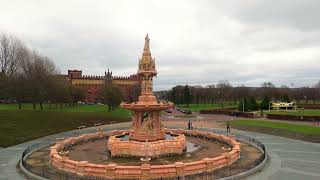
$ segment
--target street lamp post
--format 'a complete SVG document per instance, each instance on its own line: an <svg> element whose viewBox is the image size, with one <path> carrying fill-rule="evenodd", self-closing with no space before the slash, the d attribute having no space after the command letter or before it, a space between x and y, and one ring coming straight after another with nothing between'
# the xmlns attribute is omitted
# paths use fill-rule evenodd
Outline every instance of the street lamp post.
<svg viewBox="0 0 320 180"><path fill-rule="evenodd" d="M269 100L269 113L271 109L271 102Z"/></svg>
<svg viewBox="0 0 320 180"><path fill-rule="evenodd" d="M244 113L244 107L245 107L244 103L245 99L243 99L243 104L242 102L243 108L242 107L243 111Z"/></svg>

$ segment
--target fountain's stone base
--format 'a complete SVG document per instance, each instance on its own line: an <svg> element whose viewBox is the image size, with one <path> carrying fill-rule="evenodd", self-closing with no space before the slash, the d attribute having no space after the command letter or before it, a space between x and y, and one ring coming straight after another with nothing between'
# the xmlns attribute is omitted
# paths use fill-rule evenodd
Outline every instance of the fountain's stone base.
<svg viewBox="0 0 320 180"><path fill-rule="evenodd" d="M111 136L109 138L107 147L113 157L126 157L130 156L145 157L157 157L167 155L179 155L183 153L186 149L186 139L184 134L176 134L171 132L167 132L163 131L163 137L168 137L160 140L149 142L143 142L139 141L131 140L131 136L129 136L130 140L125 139L122 137L128 136L129 132L125 132L119 135Z"/></svg>
<svg viewBox="0 0 320 180"><path fill-rule="evenodd" d="M165 134L166 132L162 130L163 131L156 132L152 131L150 132L140 131L134 130L136 131L131 131L129 135L130 140L145 142L148 141L148 142L152 141L156 141L165 139Z"/></svg>
<svg viewBox="0 0 320 180"><path fill-rule="evenodd" d="M102 164L91 163L87 161L78 161L72 160L67 156L61 154L61 152L65 152L69 148L75 145L119 135L128 132L127 130L118 130L106 132L99 132L91 134L84 134L80 136L66 139L58 142L50 148L50 164L59 170L76 175L80 176L105 178L106 179L145 179L169 177L178 177L211 172L231 165L240 158L240 143L235 140L234 138L216 134L209 132L205 132L193 130L171 129L167 132L172 132L175 134L182 134L195 137L201 139L209 139L227 144L232 148L219 156L212 158L202 158L204 159L190 162L185 162L177 161L174 163L170 163L163 165L152 165L148 163L144 163L138 166L121 166L114 163Z"/></svg>

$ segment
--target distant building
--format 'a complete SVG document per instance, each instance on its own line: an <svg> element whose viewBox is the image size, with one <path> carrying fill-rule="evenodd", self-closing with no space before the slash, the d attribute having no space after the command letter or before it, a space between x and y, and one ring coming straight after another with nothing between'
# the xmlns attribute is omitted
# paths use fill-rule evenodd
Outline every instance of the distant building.
<svg viewBox="0 0 320 180"><path fill-rule="evenodd" d="M67 81L73 86L85 89L86 93L86 95L84 101L89 102L97 102L101 101L98 96L100 88L106 83L111 83L119 88L122 93L123 100L130 101L135 97L131 97L138 92L136 92L138 88L139 90L140 82L138 76L135 74L128 76L112 76L112 72L110 72L108 68L108 70L104 76L94 76L82 75L82 70L68 70L68 75L65 75Z"/></svg>

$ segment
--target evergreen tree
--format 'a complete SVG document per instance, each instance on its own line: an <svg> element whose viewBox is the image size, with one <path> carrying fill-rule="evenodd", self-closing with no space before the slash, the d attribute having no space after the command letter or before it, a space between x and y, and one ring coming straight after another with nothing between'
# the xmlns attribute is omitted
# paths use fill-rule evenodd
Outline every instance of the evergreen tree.
<svg viewBox="0 0 320 180"><path fill-rule="evenodd" d="M284 102L291 102L289 96L286 94L282 96L281 101Z"/></svg>
<svg viewBox="0 0 320 180"><path fill-rule="evenodd" d="M250 99L250 103L249 101L250 105L249 109L252 111L258 110L259 108L258 103L256 101L255 97L251 97Z"/></svg>
<svg viewBox="0 0 320 180"><path fill-rule="evenodd" d="M185 103L188 108L189 106L189 105L192 101L192 94L190 89L188 85L187 84L184 88L184 103Z"/></svg>
<svg viewBox="0 0 320 180"><path fill-rule="evenodd" d="M169 101L170 99L173 103L177 104L177 100L176 95L177 91L175 87L174 86L170 92L170 98Z"/></svg>
<svg viewBox="0 0 320 180"><path fill-rule="evenodd" d="M260 109L269 109L269 106L270 100L268 96L265 96L260 105Z"/></svg>
<svg viewBox="0 0 320 180"><path fill-rule="evenodd" d="M250 110L250 102L246 99L245 98L241 100L238 106L238 110L241 111L245 111L246 112Z"/></svg>

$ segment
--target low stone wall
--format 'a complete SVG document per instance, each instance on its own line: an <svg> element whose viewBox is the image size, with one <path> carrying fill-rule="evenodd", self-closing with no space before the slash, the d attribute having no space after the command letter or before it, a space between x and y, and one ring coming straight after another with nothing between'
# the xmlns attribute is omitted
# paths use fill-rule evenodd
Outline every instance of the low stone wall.
<svg viewBox="0 0 320 180"><path fill-rule="evenodd" d="M280 120L298 121L311 121L309 122L316 121L320 121L320 116L301 116L291 115L275 114L267 114L266 117L267 119Z"/></svg>
<svg viewBox="0 0 320 180"><path fill-rule="evenodd" d="M255 113L249 112L234 111L232 114L233 116L242 117L251 118L255 118L256 117Z"/></svg>
<svg viewBox="0 0 320 180"><path fill-rule="evenodd" d="M200 113L201 114L217 114L228 115L232 115L233 110L221 109L213 109L209 110L200 110L199 114Z"/></svg>
<svg viewBox="0 0 320 180"><path fill-rule="evenodd" d="M113 179L111 178L133 179L135 178L148 179L164 177L172 177L196 174L212 171L230 165L240 158L240 144L233 138L222 135L214 134L210 132L206 132L194 130L170 129L169 131L175 133L179 133L211 139L215 139L230 145L232 150L214 158L205 158L199 161L183 163L185 162L175 162L174 164L162 165L157 165L143 164L140 166L121 166L112 163L108 164L96 164L85 161L78 161L70 160L68 157L58 154L62 151L73 145L100 138L104 138L110 136L125 133L128 131L119 131L99 132L91 134L84 134L80 136L64 140L57 143L51 148L50 157L51 155L51 164L60 170L76 174L80 176L91 176L107 178Z"/></svg>
<svg viewBox="0 0 320 180"><path fill-rule="evenodd" d="M178 135L171 140L161 140L150 142L128 141L122 141L119 137L115 136L113 136L109 137L108 144L108 150L110 150L112 156L129 156L152 157L157 157L167 155L178 154L182 154L186 148L186 139L184 135L182 134L176 134Z"/></svg>
<svg viewBox="0 0 320 180"><path fill-rule="evenodd" d="M244 112L232 110L224 109L213 109L211 110L200 110L200 114L218 114L234 116L250 118L254 118L255 116L255 114L251 112Z"/></svg>
<svg viewBox="0 0 320 180"><path fill-rule="evenodd" d="M320 104L298 104L298 107L301 107L305 109L320 109Z"/></svg>

